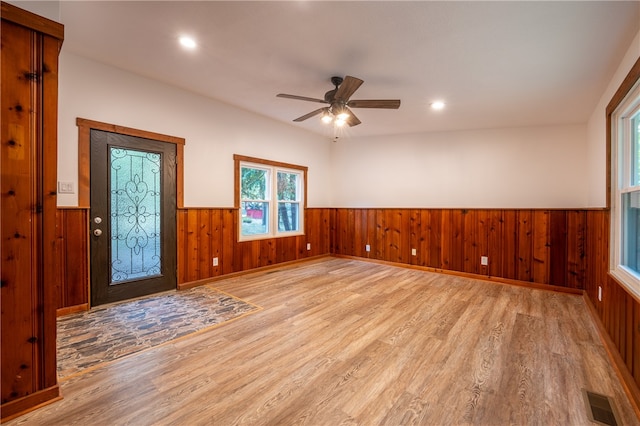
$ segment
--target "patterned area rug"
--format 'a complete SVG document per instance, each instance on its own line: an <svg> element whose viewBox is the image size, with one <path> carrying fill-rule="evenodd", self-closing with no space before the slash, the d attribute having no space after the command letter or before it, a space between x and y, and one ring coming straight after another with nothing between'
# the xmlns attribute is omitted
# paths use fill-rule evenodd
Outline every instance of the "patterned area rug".
<svg viewBox="0 0 640 426"><path fill-rule="evenodd" d="M261 308L205 285L188 290L167 292L129 301L101 306L91 310L59 318L57 324L57 335L58 375L62 379L92 370L103 364L162 344L193 333L203 331L234 319L259 311Z"/></svg>

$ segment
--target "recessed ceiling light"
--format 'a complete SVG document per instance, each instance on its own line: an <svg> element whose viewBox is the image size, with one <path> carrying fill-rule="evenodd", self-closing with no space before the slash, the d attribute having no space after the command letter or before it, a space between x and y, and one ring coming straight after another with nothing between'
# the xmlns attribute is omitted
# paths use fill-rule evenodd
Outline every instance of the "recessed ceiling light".
<svg viewBox="0 0 640 426"><path fill-rule="evenodd" d="M445 103L442 101L436 101L430 104L432 109L439 110L443 109L445 107Z"/></svg>
<svg viewBox="0 0 640 426"><path fill-rule="evenodd" d="M179 39L180 44L185 48L190 49L195 49L197 45L194 39L188 36L181 36Z"/></svg>

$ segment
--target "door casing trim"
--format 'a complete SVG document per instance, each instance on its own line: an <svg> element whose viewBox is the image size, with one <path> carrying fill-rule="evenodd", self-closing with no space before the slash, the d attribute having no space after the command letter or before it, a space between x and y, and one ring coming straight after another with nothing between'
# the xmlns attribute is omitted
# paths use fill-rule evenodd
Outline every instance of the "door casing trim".
<svg viewBox="0 0 640 426"><path fill-rule="evenodd" d="M78 207L85 208L90 208L90 133L91 129L100 130L113 133L155 140L163 142L176 144L176 205L177 209L184 208L184 151L185 139L178 137L131 128L87 119L78 117L75 122L78 128Z"/></svg>

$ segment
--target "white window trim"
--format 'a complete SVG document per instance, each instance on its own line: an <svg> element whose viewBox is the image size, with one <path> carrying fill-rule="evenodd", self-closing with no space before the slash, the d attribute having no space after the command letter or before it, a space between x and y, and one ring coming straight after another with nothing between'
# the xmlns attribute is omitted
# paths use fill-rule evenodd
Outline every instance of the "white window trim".
<svg viewBox="0 0 640 426"><path fill-rule="evenodd" d="M307 174L307 169L306 167L235 155L234 158L237 162L237 171L238 175L235 189L236 193L238 222L237 230L238 234L238 241L242 242L286 237L301 236L305 235L306 186ZM265 234L245 235L242 234L242 214L240 193L241 191L241 172L242 167L246 167L269 170L270 182L271 186L267 193L269 200L263 200L269 202L269 232ZM278 231L277 172L294 173L300 175L300 183L297 189L298 193L299 213L298 222L298 230L292 231Z"/></svg>
<svg viewBox="0 0 640 426"><path fill-rule="evenodd" d="M628 160L630 156L629 132L630 126L620 124L624 121L627 121L640 111L640 79L628 93L611 115L611 183L612 187L611 194L611 227L610 250L610 274L615 278L628 290L638 298L640 298L640 274L621 264L621 257L623 209L621 203L623 194L637 190L639 186L631 186L630 179L630 166ZM623 159L627 159L620 168Z"/></svg>

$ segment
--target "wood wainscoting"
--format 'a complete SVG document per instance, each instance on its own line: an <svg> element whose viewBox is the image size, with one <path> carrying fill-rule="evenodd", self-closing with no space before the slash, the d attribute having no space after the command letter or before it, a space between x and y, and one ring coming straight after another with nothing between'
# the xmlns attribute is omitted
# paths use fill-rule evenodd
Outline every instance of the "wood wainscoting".
<svg viewBox="0 0 640 426"><path fill-rule="evenodd" d="M534 210L390 209L310 208L306 211L305 236L242 242L236 240L237 216L235 208L186 208L178 210L178 280L180 284L327 254L344 255L513 280L535 284L546 284L585 291L611 340L636 384L640 386L640 303L608 275L609 245L609 212L605 210ZM59 309L88 303L88 211L81 209L59 209L58 225L61 269ZM480 256L488 256L488 266L481 265ZM602 287L603 299L598 301L598 287ZM212 258L217 256L220 264L214 268ZM412 256L412 248L416 248L416 255Z"/></svg>
<svg viewBox="0 0 640 426"><path fill-rule="evenodd" d="M355 256L459 272L579 289L584 289L587 267L586 253L588 216L599 212L584 210L477 210L454 209L334 209L332 220L333 232L332 253ZM481 264L481 256L486 256L489 262L486 266ZM364 249L369 244L370 252ZM417 254L412 255L413 248Z"/></svg>
<svg viewBox="0 0 640 426"><path fill-rule="evenodd" d="M177 218L178 284L190 282L311 257L330 254L330 209L310 208L306 209L305 225L306 235L293 237L270 239L246 242L237 242L236 232L237 226L237 209L204 208L178 209ZM59 208L57 214L57 233L56 248L59 254L57 258L59 273L57 295L58 314L61 315L89 308L89 210L85 208ZM214 267L212 261L214 257L218 257L220 265ZM311 250L306 250L309 243Z"/></svg>
<svg viewBox="0 0 640 426"><path fill-rule="evenodd" d="M329 209L315 208L307 208L305 212L305 235L299 236L267 239L242 242L237 241L238 218L237 209L189 208L178 210L178 284L190 282L306 258L330 253L330 220ZM218 266L213 266L213 257L219 258ZM310 250L306 249L310 243Z"/></svg>
<svg viewBox="0 0 640 426"><path fill-rule="evenodd" d="M57 308L58 316L89 309L89 217L89 210L85 208L59 208L56 217L56 242L55 249L57 253L56 257L57 265L56 270L60 276L56 279L57 288Z"/></svg>

